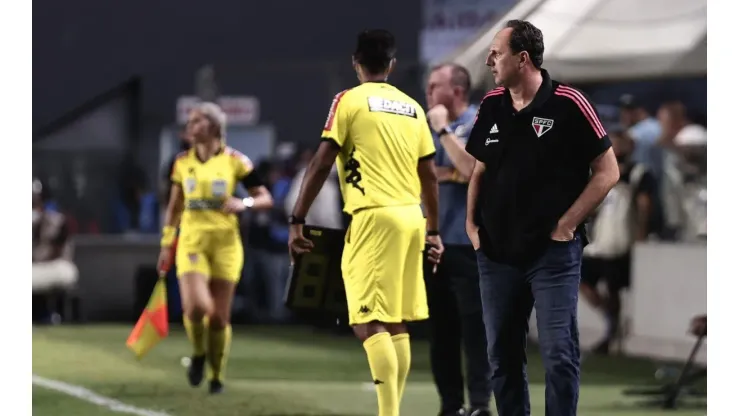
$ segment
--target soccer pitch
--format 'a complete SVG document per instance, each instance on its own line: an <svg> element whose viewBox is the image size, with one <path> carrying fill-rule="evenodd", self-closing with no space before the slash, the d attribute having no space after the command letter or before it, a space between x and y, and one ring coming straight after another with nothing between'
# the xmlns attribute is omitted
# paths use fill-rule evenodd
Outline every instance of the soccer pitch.
<svg viewBox="0 0 740 416"><path fill-rule="evenodd" d="M142 416L199 416L203 415L278 416L339 416L375 415L376 401L364 353L359 342L349 337L324 334L304 328L269 328L235 327L226 383L227 391L222 395L210 398L205 387L194 389L188 386L180 359L191 352L183 332L176 330L139 363L124 345L130 326L63 326L58 327L35 327L33 331L33 374L38 377L33 389L33 411L35 416L81 416L135 414ZM584 361L579 416L705 415L706 407L667 412L642 408L620 393L625 386L650 382L655 368L650 362L617 358L591 357ZM438 400L429 369L428 344L421 341L413 343L413 365L402 406L402 416L435 415L438 410ZM544 414L544 394L542 366L536 351L530 353L530 373L533 416Z"/></svg>

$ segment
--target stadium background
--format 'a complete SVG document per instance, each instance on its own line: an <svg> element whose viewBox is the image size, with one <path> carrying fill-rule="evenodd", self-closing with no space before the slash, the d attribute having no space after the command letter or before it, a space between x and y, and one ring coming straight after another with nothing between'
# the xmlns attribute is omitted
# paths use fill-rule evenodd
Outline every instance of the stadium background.
<svg viewBox="0 0 740 416"><path fill-rule="evenodd" d="M422 102L425 77L429 63L452 55L492 27L518 3L513 0L425 0L357 2L326 0L320 6L295 0L245 3L233 0L213 1L205 4L191 0L148 2L137 0L109 4L84 0L63 3L43 1L33 15L33 173L48 187L49 208L65 213L74 231L75 263L80 271L75 306L48 319L63 325L35 327L33 346L34 375L81 386L141 408L161 410L173 415L207 414L372 414L374 395L363 385L368 372L361 351L345 330L329 321L312 321L296 316L274 322L261 316L261 300L245 295L235 304L236 337L229 375L237 392L218 403L185 389L179 361L188 348L178 330L142 363L135 363L122 344L153 284L158 238L162 173L176 149L180 118L191 97L234 99L229 141L258 162L268 160L281 166L294 162L302 150L315 147L332 95L357 83L349 63L356 32L367 27L385 27L399 39L399 66L391 82ZM706 312L706 246L695 242L648 243L633 265L635 282L626 312L633 328L617 356L587 358L584 365L583 414L657 414L622 394L625 386L656 383L656 374L674 378L695 341L685 333L690 317ZM609 124L617 124L617 99L624 93L637 94L652 114L665 100L681 99L697 123L706 124L706 66L703 73L632 76L575 83L588 92ZM409 414L430 414L437 409L424 342L415 344L412 389L404 409ZM41 387L34 387L34 411L40 414L113 414L107 410ZM602 330L598 316L586 307L581 310L584 345ZM171 317L178 322L176 282L170 278ZM533 383L543 382L535 347L532 352ZM138 208L132 211L123 195L134 186ZM706 11L706 1L681 0L682 6ZM690 402L685 414L703 414L701 403ZM534 389L535 410L542 412L541 389ZM651 0L643 6L651 10L667 2ZM252 219L244 218L244 231L247 236ZM625 28L647 23L622 21ZM697 358L706 363L706 352L702 347ZM479 97L486 86L480 84L473 97ZM670 23L654 20L652 26ZM423 339L422 325L416 332Z"/></svg>

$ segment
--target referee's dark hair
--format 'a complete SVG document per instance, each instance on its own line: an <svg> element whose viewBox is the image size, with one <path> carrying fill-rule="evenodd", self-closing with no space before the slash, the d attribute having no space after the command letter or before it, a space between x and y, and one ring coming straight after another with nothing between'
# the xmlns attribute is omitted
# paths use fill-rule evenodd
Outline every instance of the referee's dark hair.
<svg viewBox="0 0 740 416"><path fill-rule="evenodd" d="M451 71L451 81L452 86L460 87L462 89L464 97L468 97L471 89L471 77L469 71L462 65L452 62L447 62L434 66L431 72L433 72L443 68L450 67Z"/></svg>
<svg viewBox="0 0 740 416"><path fill-rule="evenodd" d="M513 53L519 53L523 51L527 52L531 61L535 68L540 69L543 63L544 49L544 41L542 31L529 22L521 20L509 20L506 24L506 28L512 28L513 30L510 37L509 46Z"/></svg>
<svg viewBox="0 0 740 416"><path fill-rule="evenodd" d="M380 29L362 31L357 38L357 44L354 56L356 62L363 66L370 74L375 75L380 74L389 69L391 61L395 58L396 52L396 44L394 36L388 31Z"/></svg>

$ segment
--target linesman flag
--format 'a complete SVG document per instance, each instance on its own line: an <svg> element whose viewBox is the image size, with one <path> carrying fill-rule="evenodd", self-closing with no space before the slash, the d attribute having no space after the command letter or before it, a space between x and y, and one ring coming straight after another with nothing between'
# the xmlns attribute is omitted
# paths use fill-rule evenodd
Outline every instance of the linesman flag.
<svg viewBox="0 0 740 416"><path fill-rule="evenodd" d="M155 346L168 335L167 291L166 282L166 275L170 268L176 252L177 240L171 245L170 260L170 264L166 265L163 270L159 270L159 278L155 286L148 302L145 308L128 338L126 344L129 349L133 351L137 359L141 359Z"/></svg>

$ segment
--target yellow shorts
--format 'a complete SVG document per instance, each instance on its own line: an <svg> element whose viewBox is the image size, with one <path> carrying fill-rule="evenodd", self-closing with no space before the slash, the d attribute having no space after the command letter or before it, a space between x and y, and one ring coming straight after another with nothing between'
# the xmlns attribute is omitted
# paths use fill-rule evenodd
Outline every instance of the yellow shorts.
<svg viewBox="0 0 740 416"><path fill-rule="evenodd" d="M425 286L423 276L423 253L425 242L425 220L419 206L400 206L364 209L354 214L345 238L345 245L342 257L342 271L348 305L350 325L373 322L396 323L428 319L428 311Z"/></svg>
<svg viewBox="0 0 740 416"><path fill-rule="evenodd" d="M225 230L180 230L176 255L176 264L178 276L188 273L195 272L211 277L236 282L240 280L244 259L244 252L239 231L232 229Z"/></svg>

